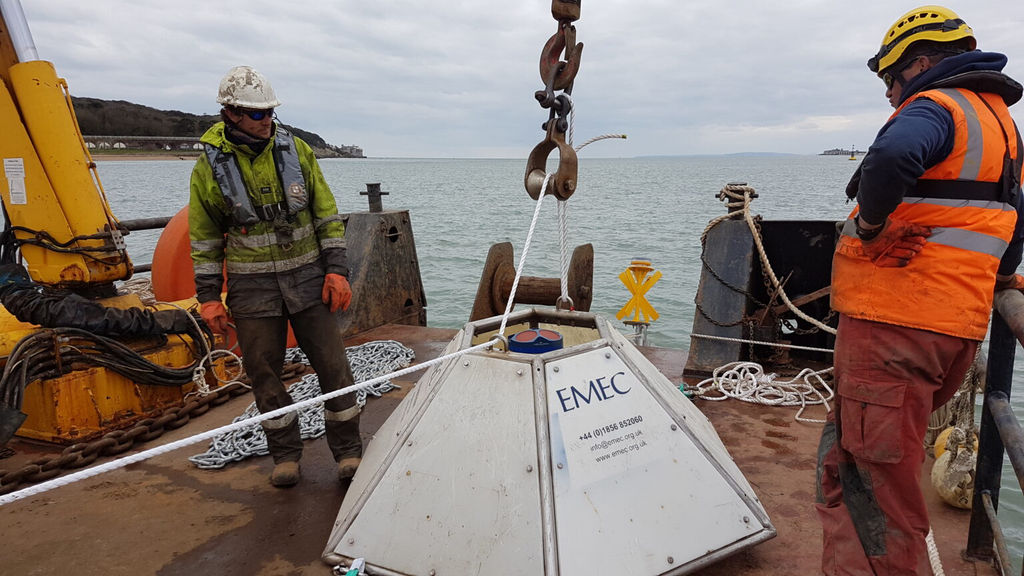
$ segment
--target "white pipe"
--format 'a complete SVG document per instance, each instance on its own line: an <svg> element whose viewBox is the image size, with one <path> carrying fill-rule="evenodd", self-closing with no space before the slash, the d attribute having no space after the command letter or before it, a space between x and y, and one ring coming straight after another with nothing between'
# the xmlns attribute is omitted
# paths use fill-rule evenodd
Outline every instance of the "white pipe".
<svg viewBox="0 0 1024 576"><path fill-rule="evenodd" d="M10 35L12 43L18 56L20 62L39 60L39 56L21 5L20 0L0 0L0 14L5 22Z"/></svg>

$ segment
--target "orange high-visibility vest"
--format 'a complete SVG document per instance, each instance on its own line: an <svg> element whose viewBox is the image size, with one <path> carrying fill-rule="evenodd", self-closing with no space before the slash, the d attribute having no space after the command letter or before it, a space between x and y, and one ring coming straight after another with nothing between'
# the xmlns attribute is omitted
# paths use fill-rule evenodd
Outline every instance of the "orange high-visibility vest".
<svg viewBox="0 0 1024 576"><path fill-rule="evenodd" d="M994 284L999 262L1010 241L1016 220L1016 210L1001 181L1007 149L1012 160L1019 158L1017 129L1001 96L951 88L922 91L909 99L893 114L894 118L909 102L922 97L935 101L951 113L955 124L954 148L948 157L922 174L913 196L906 196L889 217L929 227L932 233L922 251L903 268L880 268L863 254L861 241L855 233L854 210L844 226L833 258L831 307L848 316L937 332L980 341L986 334L992 305ZM1013 168L1020 183L1019 162Z"/></svg>

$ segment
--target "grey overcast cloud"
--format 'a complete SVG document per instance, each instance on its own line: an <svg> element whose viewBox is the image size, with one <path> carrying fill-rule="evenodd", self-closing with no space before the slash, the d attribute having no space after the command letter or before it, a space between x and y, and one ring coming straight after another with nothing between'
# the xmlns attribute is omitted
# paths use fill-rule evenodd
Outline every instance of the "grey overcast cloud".
<svg viewBox="0 0 1024 576"><path fill-rule="evenodd" d="M207 2L195 0L22 0L40 58L53 62L75 96L128 101L160 109L202 114L217 113L217 83L230 67L248 63L267 75L283 104L277 112L282 121L319 134L333 145L360 145L369 157L439 157L524 158L543 137L540 125L547 117L532 95L541 85L537 64L543 44L556 30L549 0L470 2L464 0L296 1ZM604 133L626 133L629 139L598 142L580 153L591 157L762 152L813 154L829 148L854 146L865 150L890 112L883 85L864 65L893 21L919 3L867 0L854 3L831 0L585 0L576 38L586 46L574 88L576 143ZM947 5L972 26L980 49L1008 55L1007 74L1024 82L1024 12L1011 0L963 0Z"/></svg>

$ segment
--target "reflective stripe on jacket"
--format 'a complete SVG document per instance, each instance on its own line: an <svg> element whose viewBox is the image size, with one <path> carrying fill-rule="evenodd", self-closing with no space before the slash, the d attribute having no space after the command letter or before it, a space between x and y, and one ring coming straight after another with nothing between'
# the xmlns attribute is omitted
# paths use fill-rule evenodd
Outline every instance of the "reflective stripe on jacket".
<svg viewBox="0 0 1024 576"><path fill-rule="evenodd" d="M337 212L335 200L321 172L311 148L299 138L292 138L308 202L307 208L288 215L278 209L278 217L270 221L262 219L249 225L237 222L226 202L207 155L200 156L193 170L190 187L189 224L192 256L198 291L203 301L201 284L214 277L219 278L225 263L229 275L280 273L314 262L324 253L327 272L347 274L344 259L344 224ZM231 143L224 135L224 124L220 121L202 136L202 142L233 156L251 204L257 213L262 213L267 205L279 207L288 204L276 162L274 140L260 151L253 151L248 146ZM275 139L280 129L276 126Z"/></svg>
<svg viewBox="0 0 1024 576"><path fill-rule="evenodd" d="M845 224L834 255L832 278L832 308L853 317L915 328L976 340L985 338L992 304L994 283L999 261L1012 235L1016 219L1015 201L1004 193L1000 185L1007 149L1011 159L1019 158L1016 129L1002 98L993 94L980 94L960 88L927 90L910 97L893 115L897 115L915 98L929 98L951 113L955 127L953 151L941 162L927 170L918 181L917 195L905 197L890 217L928 227L933 231L922 251L904 268L880 268L865 256L853 222L854 210Z"/></svg>

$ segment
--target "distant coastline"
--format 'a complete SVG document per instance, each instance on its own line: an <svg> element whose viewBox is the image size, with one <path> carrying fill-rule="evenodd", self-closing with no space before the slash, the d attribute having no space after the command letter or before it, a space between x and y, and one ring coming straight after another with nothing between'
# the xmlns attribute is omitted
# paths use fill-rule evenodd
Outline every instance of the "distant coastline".
<svg viewBox="0 0 1024 576"><path fill-rule="evenodd" d="M221 119L218 114L197 115L174 110L160 110L124 101L113 101L80 97L71 97L76 117L84 140L92 152L120 154L134 152L145 154L169 153L172 157L196 154L203 148L199 140L209 127ZM292 126L281 124L293 134L309 144L318 158L365 158L362 147L351 145L333 146L317 134Z"/></svg>
<svg viewBox="0 0 1024 576"><path fill-rule="evenodd" d="M724 157L788 157L801 156L804 154L773 152L739 152L737 153L705 154L677 154L655 155L646 155L636 156L636 158L701 158Z"/></svg>
<svg viewBox="0 0 1024 576"><path fill-rule="evenodd" d="M864 155L866 151L837 148L826 150L818 155L828 156L833 155L839 156L843 156Z"/></svg>
<svg viewBox="0 0 1024 576"><path fill-rule="evenodd" d="M149 154L93 154L92 157L96 162L117 161L177 161L182 160L195 161L198 156L175 155Z"/></svg>
<svg viewBox="0 0 1024 576"><path fill-rule="evenodd" d="M108 149L100 151L91 148L90 155L94 161L173 161L182 160L195 161L200 155L200 151L186 150L158 150L128 149L112 150ZM345 157L331 154L320 154L321 150L317 149L313 151L317 158L343 158Z"/></svg>

